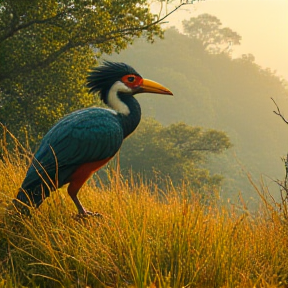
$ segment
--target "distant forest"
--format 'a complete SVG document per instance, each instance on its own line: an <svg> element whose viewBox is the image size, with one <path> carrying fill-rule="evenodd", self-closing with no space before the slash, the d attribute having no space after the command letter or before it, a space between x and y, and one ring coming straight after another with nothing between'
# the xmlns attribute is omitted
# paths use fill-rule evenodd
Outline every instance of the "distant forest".
<svg viewBox="0 0 288 288"><path fill-rule="evenodd" d="M273 180L283 178L285 173L284 163L280 159L288 153L288 126L278 117L273 112L275 106L270 98L273 97L284 112L287 105L288 93L284 80L275 75L273 71L261 68L255 61L253 55L249 54L233 60L231 54L232 44L239 44L241 36L227 28L223 28L220 32L224 34L219 38L220 20L213 16L205 14L212 22L207 21L206 32L207 38L200 37L195 31L193 20L184 22L186 35L182 34L175 28L168 29L165 33L164 40L158 40L151 44L141 39L119 54L107 55L104 59L125 62L131 65L145 77L151 78L163 84L173 91L174 97L147 95L137 96L141 103L144 116L152 117L165 125L180 122L184 122L190 125L216 129L227 133L232 143L233 147L220 155L212 155L205 168L209 168L212 174L216 173L225 176L222 194L229 197L240 191L247 197L258 198L247 178L249 172L258 184L262 177L275 196L279 190ZM234 33L230 38L223 37L228 33ZM214 20L219 24L216 28L212 25ZM231 37L236 41L231 44ZM129 138L124 147L129 144Z"/></svg>

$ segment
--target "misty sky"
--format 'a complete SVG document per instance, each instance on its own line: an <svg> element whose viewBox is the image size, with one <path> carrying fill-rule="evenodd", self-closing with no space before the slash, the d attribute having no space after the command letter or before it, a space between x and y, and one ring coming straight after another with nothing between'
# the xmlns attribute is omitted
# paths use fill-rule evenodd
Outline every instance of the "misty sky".
<svg viewBox="0 0 288 288"><path fill-rule="evenodd" d="M205 1L196 2L192 5L186 5L168 18L169 24L181 29L181 23L183 19L188 19L203 13L208 13L217 16L221 21L224 26L228 27L237 32L242 36L242 43L240 48L234 48L234 55L238 56L244 53L252 53L256 58L256 62L262 66L271 68L273 71L277 70L279 76L283 76L288 81L288 0L207 0ZM168 6L171 11L179 1L175 1L174 5ZM154 10L156 13L156 7L154 6Z"/></svg>

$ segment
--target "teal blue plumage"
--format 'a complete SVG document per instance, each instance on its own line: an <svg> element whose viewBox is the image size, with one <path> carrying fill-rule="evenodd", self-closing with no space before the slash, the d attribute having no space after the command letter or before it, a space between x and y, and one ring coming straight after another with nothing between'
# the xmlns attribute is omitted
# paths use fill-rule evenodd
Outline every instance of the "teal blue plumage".
<svg viewBox="0 0 288 288"><path fill-rule="evenodd" d="M55 190L56 181L58 181L57 186L61 187L69 182L69 178L81 164L113 157L121 147L123 141L134 129L130 126L131 118L136 116L135 114L128 116L123 116L110 109L106 109L94 107L74 112L65 117L56 124L44 137L37 152L34 157L33 163L28 170L21 187L26 191L19 194L22 196L20 200L27 202L29 201L25 193L32 194L39 190L41 185L45 192L45 197L48 197L50 190ZM37 207L42 203L43 197L37 197L33 196L33 202ZM139 112L137 121L133 120L134 126L137 126L140 120L141 113ZM42 184L46 181L46 185Z"/></svg>

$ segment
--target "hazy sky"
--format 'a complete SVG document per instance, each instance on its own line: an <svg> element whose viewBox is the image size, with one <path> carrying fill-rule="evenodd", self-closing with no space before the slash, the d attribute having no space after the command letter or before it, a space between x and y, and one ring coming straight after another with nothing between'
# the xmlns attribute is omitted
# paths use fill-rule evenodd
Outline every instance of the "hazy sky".
<svg viewBox="0 0 288 288"><path fill-rule="evenodd" d="M193 5L185 5L169 17L169 25L173 25L180 28L183 19L188 19L203 13L208 13L217 16L221 21L224 27L226 26L239 33L242 37L241 47L238 48L234 47L235 55L238 56L244 53L252 53L255 57L257 63L264 67L268 67L273 70L277 70L277 74L284 77L288 80L288 0L207 0L193 3ZM171 11L179 1L175 1L176 3L168 7Z"/></svg>

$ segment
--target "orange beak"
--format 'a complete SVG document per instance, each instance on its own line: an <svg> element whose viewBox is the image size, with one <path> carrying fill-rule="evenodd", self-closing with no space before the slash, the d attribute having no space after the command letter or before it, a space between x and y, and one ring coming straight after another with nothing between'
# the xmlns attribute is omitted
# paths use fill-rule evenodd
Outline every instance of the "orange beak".
<svg viewBox="0 0 288 288"><path fill-rule="evenodd" d="M139 88L139 92L138 90L137 93L153 93L160 94L173 95L173 94L170 90L158 83L154 81L146 79L143 79L143 81Z"/></svg>

